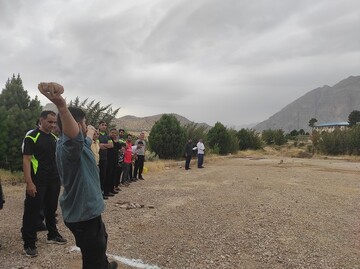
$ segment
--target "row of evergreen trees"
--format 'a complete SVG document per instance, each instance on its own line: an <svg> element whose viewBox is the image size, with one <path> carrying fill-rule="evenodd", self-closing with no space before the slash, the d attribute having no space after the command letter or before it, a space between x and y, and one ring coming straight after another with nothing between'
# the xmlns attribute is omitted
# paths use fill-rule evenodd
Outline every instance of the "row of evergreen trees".
<svg viewBox="0 0 360 269"><path fill-rule="evenodd" d="M203 126L195 124L192 124L182 127L176 117L172 115L165 114L155 124L151 130L149 137L149 141L150 149L157 154L159 158L168 159L175 159L183 156L184 152L184 146L188 139L192 139L195 145L200 138L202 138L209 152L216 154L224 155L237 152L239 150L244 150L251 149L255 150L260 149L265 145L281 145L287 142L283 130L266 130L262 132L261 137L255 130L249 129L242 129L239 131L225 127L222 123L218 122L212 128L208 130Z"/></svg>
<svg viewBox="0 0 360 269"><path fill-rule="evenodd" d="M193 124L181 128L179 121L173 115L164 115L154 126L151 131L149 138L149 142L151 149L161 158L180 158L184 152L182 147L190 137L195 143L201 138L204 140L207 147L213 153L223 155L249 149L257 150L262 148L267 145L282 146L290 140L297 142L298 139L305 141L310 137L312 141L312 146L307 148L313 153L317 152L323 154L331 155L346 154L360 155L360 125L356 124L360 119L360 111L352 111L349 116L350 129L344 131L338 130L331 133L325 132L319 133L314 131L311 136L302 129L298 131L294 130L287 134L281 129L274 130L270 128L259 133L252 129L242 129L238 131L227 128L222 124L218 122L208 132L204 127ZM313 127L317 119L311 119L308 124Z"/></svg>

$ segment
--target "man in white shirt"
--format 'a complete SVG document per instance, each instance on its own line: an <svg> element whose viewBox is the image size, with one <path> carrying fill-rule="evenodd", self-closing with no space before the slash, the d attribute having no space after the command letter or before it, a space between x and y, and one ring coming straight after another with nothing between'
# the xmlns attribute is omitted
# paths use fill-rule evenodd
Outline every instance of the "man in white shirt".
<svg viewBox="0 0 360 269"><path fill-rule="evenodd" d="M197 147L198 163L198 168L205 168L203 167L204 155L205 147L203 143L203 140L201 139L200 138L198 144L197 142Z"/></svg>

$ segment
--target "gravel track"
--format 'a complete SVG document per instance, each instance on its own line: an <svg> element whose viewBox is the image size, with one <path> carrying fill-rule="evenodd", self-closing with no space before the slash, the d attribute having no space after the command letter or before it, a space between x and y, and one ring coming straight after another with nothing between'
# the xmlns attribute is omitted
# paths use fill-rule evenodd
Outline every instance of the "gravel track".
<svg viewBox="0 0 360 269"><path fill-rule="evenodd" d="M103 216L109 236L108 253L130 259L141 259L130 265L119 263L119 268L157 268L315 268L360 268L360 164L344 160L316 159L300 159L265 156L261 158L232 158L205 160L205 169L197 169L194 164L189 172L174 165L159 172L148 172L144 181L135 182L114 197L106 201L106 209ZM20 233L25 185L12 185L4 183L6 203L0 213L0 241L3 246L0 252L0 268L8 269L13 268L56 268L77 269L81 268L81 257L79 253L69 251L74 244L73 237L64 225L59 213L59 228L62 235L70 241L64 246L46 245L46 232L38 233L38 244L39 256L35 258L27 258L22 252L22 243ZM145 207L127 210L120 207L121 203L126 201L143 205Z"/></svg>

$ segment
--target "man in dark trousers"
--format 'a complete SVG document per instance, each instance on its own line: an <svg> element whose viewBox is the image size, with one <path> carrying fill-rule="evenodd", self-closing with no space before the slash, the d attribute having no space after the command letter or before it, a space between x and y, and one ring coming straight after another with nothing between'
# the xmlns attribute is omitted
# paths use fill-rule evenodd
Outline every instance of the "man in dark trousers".
<svg viewBox="0 0 360 269"><path fill-rule="evenodd" d="M105 187L106 186L108 186L107 181L108 177L107 176L107 167L108 163L107 150L114 147L111 138L106 134L107 125L105 121L100 121L99 124L99 143L100 147L99 156L99 170L100 176L101 188L103 192L103 198L107 200L109 196L113 196L115 195L109 192L110 191L106 192Z"/></svg>
<svg viewBox="0 0 360 269"><path fill-rule="evenodd" d="M185 159L186 157L185 166L185 170L187 170L191 169L190 167L190 163L192 156L193 150L193 146L192 139L191 140L190 138L185 146Z"/></svg>
<svg viewBox="0 0 360 269"><path fill-rule="evenodd" d="M37 224L41 209L45 209L45 216L46 226L48 230L47 239L47 243L64 244L67 242L59 233L56 224L56 218L55 214L57 209L60 190L60 180L55 159L55 154L57 137L52 132L56 125L56 113L52 111L42 111L40 117L40 127L27 134L24 140L23 161L23 168L26 185L26 196L24 204L24 210L22 228L22 238L24 242L24 249L26 256L33 257L37 256L38 252L36 248L37 232Z"/></svg>
<svg viewBox="0 0 360 269"><path fill-rule="evenodd" d="M140 145L138 148L136 155L136 157L134 167L134 178L137 178L141 180L145 180L144 179L142 176L143 169L144 165L146 148L145 136L145 132L141 132L139 137L136 141L135 144L136 146Z"/></svg>
<svg viewBox="0 0 360 269"><path fill-rule="evenodd" d="M107 164L106 181L104 187L104 192L105 196L109 195L110 194L117 194L119 190L115 190L116 178L116 170L118 162L119 155L120 143L117 136L117 130L113 127L110 131L109 136L112 141L113 147L114 148L108 148L107 151Z"/></svg>
<svg viewBox="0 0 360 269"><path fill-rule="evenodd" d="M94 155L91 150L91 145L95 128L92 126L86 126L85 120L85 114L80 108L67 108L66 101L61 95L64 90L62 86L56 83L40 83L38 87L41 93L44 95L57 106L59 112L58 117L58 123L61 133L56 150L56 159L58 166L59 173L64 190L60 200L60 205L62 210L64 222L73 234L75 238L76 244L80 249L82 254L83 269L116 269L118 266L116 262L109 262L106 255L107 243L108 236L101 215L104 209L104 203L100 186L98 169Z"/></svg>
<svg viewBox="0 0 360 269"><path fill-rule="evenodd" d="M4 202L5 204L5 200L2 188L1 181L0 182L0 209L4 208L3 207ZM0 249L2 246L0 242L0 244Z"/></svg>

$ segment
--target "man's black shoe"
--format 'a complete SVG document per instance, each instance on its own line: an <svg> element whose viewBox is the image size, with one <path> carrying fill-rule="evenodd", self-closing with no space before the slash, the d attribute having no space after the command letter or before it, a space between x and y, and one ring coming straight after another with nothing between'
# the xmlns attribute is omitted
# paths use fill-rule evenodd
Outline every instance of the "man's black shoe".
<svg viewBox="0 0 360 269"><path fill-rule="evenodd" d="M24 252L27 257L34 257L38 256L38 252L36 248L37 247L28 247L24 249Z"/></svg>
<svg viewBox="0 0 360 269"><path fill-rule="evenodd" d="M67 243L67 240L62 237L63 236L57 235L59 236L56 236L52 238L48 238L46 242L49 244L57 244L62 245Z"/></svg>
<svg viewBox="0 0 360 269"><path fill-rule="evenodd" d="M114 194L110 192L111 193L105 193L104 196L108 197L112 197L116 195Z"/></svg>

